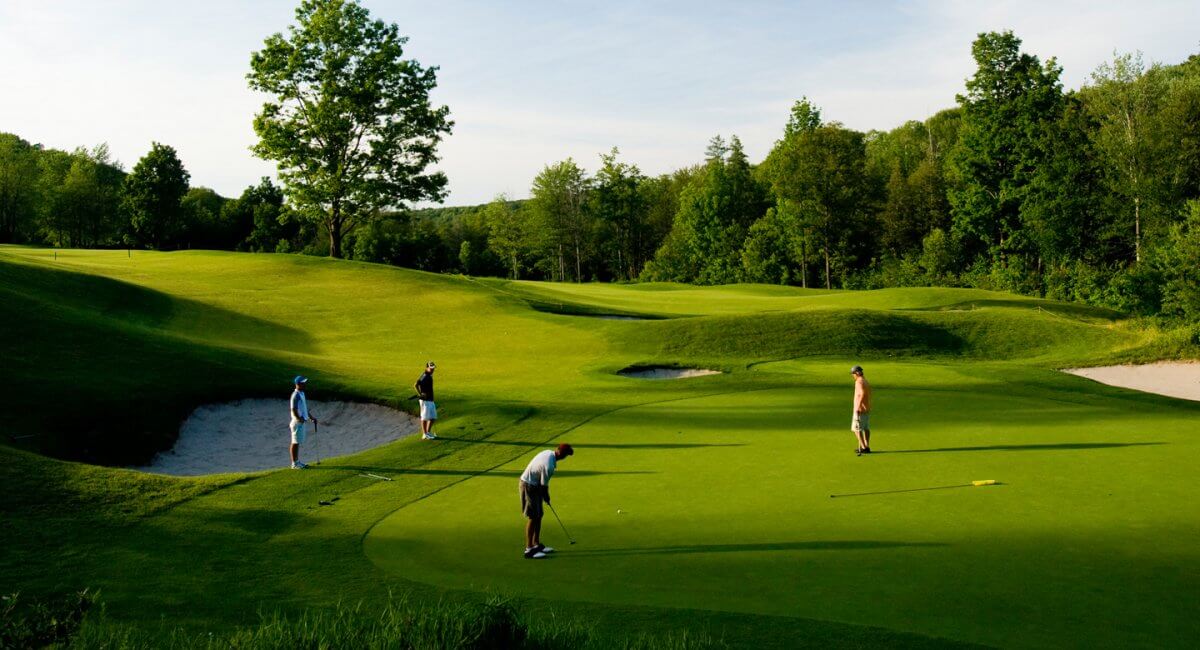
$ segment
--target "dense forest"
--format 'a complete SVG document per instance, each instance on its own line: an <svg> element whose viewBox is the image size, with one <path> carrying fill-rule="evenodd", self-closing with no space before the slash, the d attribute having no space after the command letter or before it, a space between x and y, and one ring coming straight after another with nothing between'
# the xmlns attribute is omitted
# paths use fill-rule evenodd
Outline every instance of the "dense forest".
<svg viewBox="0 0 1200 650"><path fill-rule="evenodd" d="M1081 89L1065 90L1058 64L1023 52L1017 36L1006 32L981 34L971 48L977 67L953 107L887 131L858 132L830 119L808 98L796 102L768 156L757 164L748 159L737 136L713 138L697 165L650 177L614 149L601 155L593 173L571 158L546 165L532 181L529 200L498 197L486 206L376 210L345 235L344 256L434 271L565 281L673 281L705 284L758 282L829 288L936 285L982 287L1091 303L1141 314L1200 322L1200 54L1176 65L1144 64L1139 54L1119 54L1096 68ZM13 134L0 134L0 241L79 247L210 248L328 254L319 226L267 178L230 201L205 188L193 188L174 150L158 143L127 173L112 161L105 146L67 153L31 145Z"/></svg>

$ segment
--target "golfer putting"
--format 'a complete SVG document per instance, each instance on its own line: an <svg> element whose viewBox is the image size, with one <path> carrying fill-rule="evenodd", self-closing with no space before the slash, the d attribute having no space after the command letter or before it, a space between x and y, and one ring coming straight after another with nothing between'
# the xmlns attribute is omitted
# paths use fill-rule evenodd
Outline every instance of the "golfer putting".
<svg viewBox="0 0 1200 650"><path fill-rule="evenodd" d="M524 558L529 559L542 559L555 550L541 543L540 534L544 512L543 505L551 502L548 484L556 469L557 462L574 454L573 449L570 444L562 443L556 449L539 452L529 463L519 479L519 490L522 514L528 519L526 525Z"/></svg>
<svg viewBox="0 0 1200 650"><path fill-rule="evenodd" d="M433 375L437 365L432 361L428 361L425 370L415 383L414 387L418 395L419 403L419 415L422 432L422 439L427 440L436 439L436 435L431 431L433 423L437 418L436 404L434 400Z"/></svg>
<svg viewBox="0 0 1200 650"><path fill-rule="evenodd" d="M291 419L289 427L291 436L291 443L289 448L291 462L290 469L304 469L308 466L299 460L300 445L304 443L306 438L306 423L310 421L316 426L317 418L311 415L308 410L305 391L308 378L302 375L294 377L294 390L290 399L290 411Z"/></svg>
<svg viewBox="0 0 1200 650"><path fill-rule="evenodd" d="M870 427L869 422L871 390L870 383L865 379L863 367L856 365L850 370L855 382L851 428L857 439L856 455L860 456L866 453L871 453L870 444Z"/></svg>

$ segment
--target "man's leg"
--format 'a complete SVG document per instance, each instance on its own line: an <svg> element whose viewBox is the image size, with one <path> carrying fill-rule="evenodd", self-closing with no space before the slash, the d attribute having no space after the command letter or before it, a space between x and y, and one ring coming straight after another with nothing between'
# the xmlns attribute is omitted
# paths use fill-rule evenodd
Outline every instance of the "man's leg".
<svg viewBox="0 0 1200 650"><path fill-rule="evenodd" d="M527 521L525 532L525 548L529 549L535 546L535 542L534 541L536 536L534 519L530 518Z"/></svg>
<svg viewBox="0 0 1200 650"><path fill-rule="evenodd" d="M529 520L532 525L532 532L530 540L531 542L531 547L536 547L540 545L540 532L542 520L542 516L537 518Z"/></svg>
<svg viewBox="0 0 1200 650"><path fill-rule="evenodd" d="M289 447L291 461L294 465L298 461L299 451L299 443L291 443L290 448Z"/></svg>

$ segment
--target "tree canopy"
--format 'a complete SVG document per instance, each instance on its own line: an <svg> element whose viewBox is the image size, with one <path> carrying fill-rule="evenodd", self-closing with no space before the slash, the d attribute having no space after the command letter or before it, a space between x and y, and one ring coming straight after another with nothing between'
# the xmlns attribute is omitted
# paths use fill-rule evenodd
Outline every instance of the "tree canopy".
<svg viewBox="0 0 1200 650"><path fill-rule="evenodd" d="M262 49L252 54L249 87L271 96L253 122L259 140L252 150L260 157L275 161L288 198L301 216L320 222L329 236L329 256L342 257L342 237L360 224L376 219L384 208L397 208L420 200L442 200L447 180L443 173L426 170L437 161L436 147L452 127L447 106L432 106L428 93L436 86L436 69L403 57L407 38L400 35L398 25L371 19L368 11L354 0L303 0L295 14L297 24L267 38Z"/></svg>

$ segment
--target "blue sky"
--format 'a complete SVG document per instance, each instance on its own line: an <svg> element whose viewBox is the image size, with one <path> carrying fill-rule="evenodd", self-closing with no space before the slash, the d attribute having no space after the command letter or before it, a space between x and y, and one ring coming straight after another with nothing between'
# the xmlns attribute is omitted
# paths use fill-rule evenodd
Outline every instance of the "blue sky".
<svg viewBox="0 0 1200 650"><path fill-rule="evenodd" d="M979 31L1013 29L1033 54L1058 57L1067 87L1077 87L1114 51L1143 50L1147 61L1177 62L1200 50L1200 2L955 2L944 0L909 2L483 2L363 0L374 16L396 23L409 38L408 54L440 69L435 100L448 105L458 126L441 148L441 168L450 176L450 205L485 202L500 192L521 199L541 166L570 156L594 171L600 154L615 146L646 173L658 174L698 161L711 135L740 135L752 159L762 158L779 134L793 100L806 94L822 108L824 117L858 129L887 129L952 105L972 67L970 43ZM247 89L244 79L251 50L292 21L295 2L268 0L156 1L0 0L0 129L58 149L106 142L128 169L156 140L176 147L196 184L233 196L275 167L250 155L252 116L263 100Z"/></svg>

